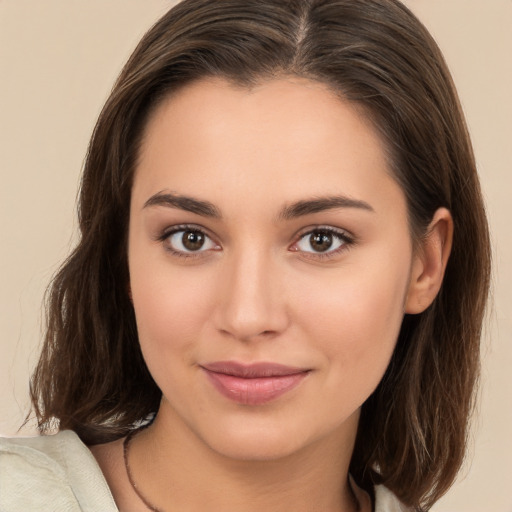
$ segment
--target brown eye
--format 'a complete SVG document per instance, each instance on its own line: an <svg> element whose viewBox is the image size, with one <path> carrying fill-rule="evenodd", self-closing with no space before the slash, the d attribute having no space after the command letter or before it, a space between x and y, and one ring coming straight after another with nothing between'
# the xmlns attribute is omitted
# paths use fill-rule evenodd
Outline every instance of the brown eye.
<svg viewBox="0 0 512 512"><path fill-rule="evenodd" d="M294 244L295 250L297 250L314 255L315 254L332 254L336 253L338 249L342 249L352 243L352 240L345 232L336 230L333 228L318 228L318 229L310 231L304 234L296 244Z"/></svg>
<svg viewBox="0 0 512 512"><path fill-rule="evenodd" d="M181 228L174 231L163 237L162 238L167 249L175 253L182 255L187 255L193 253L201 253L210 250L219 249L219 246L207 235L202 231L198 229L188 228Z"/></svg>
<svg viewBox="0 0 512 512"><path fill-rule="evenodd" d="M203 233L196 231L184 231L182 238L182 243L185 248L190 251L197 251L203 246L205 241L205 237Z"/></svg>
<svg viewBox="0 0 512 512"><path fill-rule="evenodd" d="M319 252L324 252L328 250L332 246L333 242L333 236L331 233L317 232L311 234L309 240L310 245L314 251Z"/></svg>

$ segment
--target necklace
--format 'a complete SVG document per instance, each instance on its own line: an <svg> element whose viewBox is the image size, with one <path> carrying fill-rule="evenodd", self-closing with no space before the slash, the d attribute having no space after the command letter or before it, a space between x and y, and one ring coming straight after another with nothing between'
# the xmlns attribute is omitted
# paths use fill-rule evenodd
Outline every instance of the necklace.
<svg viewBox="0 0 512 512"><path fill-rule="evenodd" d="M134 491L147 508L153 512L164 512L163 510L151 504L141 492L135 483L129 464L129 450L130 442L134 436L149 425L149 423L135 430L132 430L126 437L123 442L123 452L125 468L127 473L128 479Z"/></svg>
<svg viewBox="0 0 512 512"><path fill-rule="evenodd" d="M153 512L164 512L163 509L157 507L151 504L138 488L134 480L129 464L129 449L130 443L133 437L152 423L149 423L137 429L130 431L123 441L123 452L125 468L131 487L139 498L147 508ZM351 476L349 476L349 486L354 503L357 511L361 511L361 504L354 489L354 483Z"/></svg>

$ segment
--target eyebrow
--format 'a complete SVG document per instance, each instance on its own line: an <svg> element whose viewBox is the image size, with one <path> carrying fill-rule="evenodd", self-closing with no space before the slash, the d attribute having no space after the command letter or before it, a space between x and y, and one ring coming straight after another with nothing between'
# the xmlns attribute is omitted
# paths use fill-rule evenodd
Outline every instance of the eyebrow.
<svg viewBox="0 0 512 512"><path fill-rule="evenodd" d="M149 198L144 204L143 208L154 206L164 206L176 208L194 213L206 217L217 218L221 218L221 214L218 208L210 202L196 199L191 197L167 193L159 192Z"/></svg>
<svg viewBox="0 0 512 512"><path fill-rule="evenodd" d="M355 199L345 196L336 196L322 197L298 201L284 207L279 214L279 218L285 220L290 220L295 218L328 210L340 208L353 208L365 210L371 212L375 211L370 204L364 201Z"/></svg>
<svg viewBox="0 0 512 512"><path fill-rule="evenodd" d="M278 215L278 219L285 220L289 220L303 216L337 208L354 208L374 212L374 210L371 205L364 201L351 198L350 197L337 195L333 196L321 197L298 201L285 206ZM196 199L191 197L169 193L158 192L147 200L144 204L143 208L154 206L164 206L176 208L194 213L201 216L219 219L222 217L220 210L212 203L208 201Z"/></svg>

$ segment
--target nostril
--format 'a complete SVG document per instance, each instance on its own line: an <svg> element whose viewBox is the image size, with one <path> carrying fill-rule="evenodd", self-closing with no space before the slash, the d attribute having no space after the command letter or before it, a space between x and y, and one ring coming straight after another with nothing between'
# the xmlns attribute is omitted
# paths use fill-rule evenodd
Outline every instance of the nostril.
<svg viewBox="0 0 512 512"><path fill-rule="evenodd" d="M237 339L241 341L255 341L259 339L268 339L278 335L279 331L270 329L257 332L257 330L252 331L243 329L225 329L223 328L218 331L223 335Z"/></svg>

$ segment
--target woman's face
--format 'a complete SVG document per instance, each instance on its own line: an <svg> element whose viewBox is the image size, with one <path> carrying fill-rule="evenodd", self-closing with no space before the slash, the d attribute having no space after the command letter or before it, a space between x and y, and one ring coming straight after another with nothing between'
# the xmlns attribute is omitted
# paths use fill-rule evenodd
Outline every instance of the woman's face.
<svg viewBox="0 0 512 512"><path fill-rule="evenodd" d="M134 180L129 229L130 285L142 350L150 372L163 394L161 413L172 419L173 427L189 429L202 444L231 457L247 459L276 458L325 439L354 439L360 407L381 380L393 351L406 305L413 256L404 193L391 176L381 141L369 123L349 104L338 100L324 85L296 78L285 78L264 83L250 90L235 88L220 79L197 81L162 103L147 125Z"/></svg>

